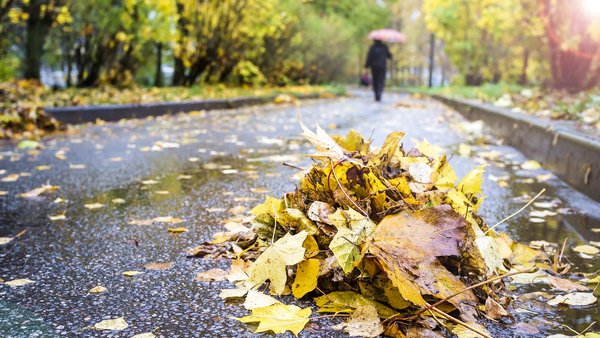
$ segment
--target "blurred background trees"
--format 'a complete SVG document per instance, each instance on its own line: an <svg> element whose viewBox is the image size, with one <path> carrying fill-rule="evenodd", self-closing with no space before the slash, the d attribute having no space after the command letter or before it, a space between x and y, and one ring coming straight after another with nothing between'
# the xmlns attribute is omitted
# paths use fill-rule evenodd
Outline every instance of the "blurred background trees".
<svg viewBox="0 0 600 338"><path fill-rule="evenodd" d="M370 30L387 27L403 31L408 38L405 44L391 46L394 58L390 74L392 82L402 85L423 85L427 83L431 47L433 50L433 84L456 84L479 85L490 82L504 82L551 87L571 91L580 91L595 87L600 81L600 1L593 0L233 0L0 0L0 79L28 78L60 86L92 87L101 85L128 86L136 84L146 86L212 84L219 83L254 86L299 83L354 82L361 71L368 42L365 37Z"/></svg>
<svg viewBox="0 0 600 338"><path fill-rule="evenodd" d="M391 14L383 2L364 0L333 1L329 0L300 1L293 0L0 0L0 76L3 80L18 77L43 80L62 86L88 87L102 85L128 86L134 84L159 86L165 84L189 86L198 83L229 83L237 85L281 85L289 83L315 83L354 80L357 70L357 60L365 42L365 36L370 30L386 26Z"/></svg>

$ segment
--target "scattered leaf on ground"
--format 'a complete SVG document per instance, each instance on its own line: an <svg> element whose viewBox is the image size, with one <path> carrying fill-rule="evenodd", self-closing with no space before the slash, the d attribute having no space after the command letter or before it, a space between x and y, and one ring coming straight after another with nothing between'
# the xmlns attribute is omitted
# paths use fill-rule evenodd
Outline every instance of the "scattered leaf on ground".
<svg viewBox="0 0 600 338"><path fill-rule="evenodd" d="M15 238L13 237L0 237L0 245L4 245L9 243Z"/></svg>
<svg viewBox="0 0 600 338"><path fill-rule="evenodd" d="M217 281L221 281L226 279L226 276L227 272L221 269L212 269L206 271L200 272L199 271L196 275L195 281L204 282Z"/></svg>
<svg viewBox="0 0 600 338"><path fill-rule="evenodd" d="M233 289L222 289L220 292L219 297L223 299L238 298L244 297L248 292L249 290L245 288L237 288Z"/></svg>
<svg viewBox="0 0 600 338"><path fill-rule="evenodd" d="M103 286L96 286L92 288L87 292L91 293L95 293L93 294L99 293L103 293L108 291L108 289Z"/></svg>
<svg viewBox="0 0 600 338"><path fill-rule="evenodd" d="M581 253L589 255L595 255L599 253L600 253L600 249L596 247L589 245L585 244L587 245L580 245L573 248L573 250L579 253Z"/></svg>
<svg viewBox="0 0 600 338"><path fill-rule="evenodd" d="M126 271L122 273L124 276L128 277L132 277L143 273L139 271L135 271L131 270L130 271Z"/></svg>
<svg viewBox="0 0 600 338"><path fill-rule="evenodd" d="M6 176L1 179L0 178L0 182L14 182L18 180L20 176L19 174L11 174Z"/></svg>
<svg viewBox="0 0 600 338"><path fill-rule="evenodd" d="M179 233L187 232L188 230L188 228L184 227L171 227L166 230L170 233L178 234Z"/></svg>
<svg viewBox="0 0 600 338"><path fill-rule="evenodd" d="M50 215L48 216L51 221L55 221L64 220L66 219L66 215L64 213L62 214L54 215Z"/></svg>
<svg viewBox="0 0 600 338"><path fill-rule="evenodd" d="M351 336L372 337L377 337L384 332L384 328L379 318L377 310L374 306L369 304L370 305L361 305L353 312L347 321L332 327L334 329L339 330L343 330Z"/></svg>
<svg viewBox="0 0 600 338"><path fill-rule="evenodd" d="M255 333L270 331L276 334L280 333L284 333L289 330L297 336L298 334L308 322L311 314L311 309L309 308L302 309L293 305L286 305L281 303L277 303L270 306L253 309L251 315L240 318L237 319L244 323L250 323L257 322L259 323Z"/></svg>
<svg viewBox="0 0 600 338"><path fill-rule="evenodd" d="M84 207L91 210L99 209L104 207L104 204L98 203L93 203L89 204L84 204Z"/></svg>
<svg viewBox="0 0 600 338"><path fill-rule="evenodd" d="M42 186L34 189L28 192L17 195L20 197L27 198L33 198L38 197L38 196L47 192L50 192L58 190L60 188L57 186L48 185L44 185Z"/></svg>
<svg viewBox="0 0 600 338"><path fill-rule="evenodd" d="M590 289L589 288L585 286L563 278L553 276L549 276L548 279L549 283L555 288L561 291L587 291Z"/></svg>
<svg viewBox="0 0 600 338"><path fill-rule="evenodd" d="M103 320L104 321L99 322L94 325L94 329L99 330L111 330L118 331L126 329L129 325L128 324L123 317L119 317L119 318Z"/></svg>
<svg viewBox="0 0 600 338"><path fill-rule="evenodd" d="M153 263L148 263L144 265L144 268L150 270L166 270L171 268L172 267L174 263L172 262L151 262Z"/></svg>
<svg viewBox="0 0 600 338"><path fill-rule="evenodd" d="M23 279L17 279L5 282L6 285L13 287L17 287L27 285L35 282L31 280L25 278Z"/></svg>
<svg viewBox="0 0 600 338"><path fill-rule="evenodd" d="M250 310L263 307L269 306L280 302L269 295L259 292L253 290L249 290L246 297L245 301L243 305L246 309Z"/></svg>
<svg viewBox="0 0 600 338"><path fill-rule="evenodd" d="M597 299L592 293L580 292L577 292L564 295L560 295L548 301L548 305L556 306L560 304L565 304L571 306L585 306L590 305L596 303Z"/></svg>
<svg viewBox="0 0 600 338"><path fill-rule="evenodd" d="M540 163L534 160L530 160L526 161L521 164L521 168L527 170L533 170L538 169L542 167Z"/></svg>

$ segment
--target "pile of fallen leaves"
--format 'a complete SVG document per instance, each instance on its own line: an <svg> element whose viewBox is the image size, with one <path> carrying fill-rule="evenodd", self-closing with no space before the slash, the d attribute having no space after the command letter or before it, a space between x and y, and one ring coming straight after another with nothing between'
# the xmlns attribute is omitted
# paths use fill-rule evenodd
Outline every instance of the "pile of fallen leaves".
<svg viewBox="0 0 600 338"><path fill-rule="evenodd" d="M0 138L35 138L39 137L47 132L57 130L61 128L61 124L56 120L46 114L43 109L44 103L41 96L48 91L47 88L39 84L39 82L22 80L20 81L8 82L0 83Z"/></svg>
<svg viewBox="0 0 600 338"><path fill-rule="evenodd" d="M297 189L279 198L269 197L250 211L251 215L225 224L228 231L215 234L213 240L190 250L191 255L203 257L228 257L232 259L232 267L226 278L236 284L236 288L221 290L222 299L245 298L243 305L252 314L238 319L245 323L259 323L256 332L270 331L281 333L290 330L297 335L311 319L311 308L302 309L294 305L286 305L272 296L292 295L296 298L313 297L319 312L347 317L347 321L334 327L354 335L372 337L382 334L397 337L437 336L455 334L460 337L491 336L479 319L499 321L510 317L507 308L512 298L503 278L521 275L533 276L541 266L558 274L568 269L544 247L537 249L512 241L506 234L498 233L476 214L483 199L480 186L484 167L476 168L456 184L457 178L446 157L438 154L436 148L425 141L408 151L401 144L404 132L391 133L379 150L371 150L370 143L354 130L343 136L330 137L317 125L316 133L303 126L305 136L318 150L310 156L314 161L312 168L302 172ZM199 280L211 280L209 274L199 274Z"/></svg>

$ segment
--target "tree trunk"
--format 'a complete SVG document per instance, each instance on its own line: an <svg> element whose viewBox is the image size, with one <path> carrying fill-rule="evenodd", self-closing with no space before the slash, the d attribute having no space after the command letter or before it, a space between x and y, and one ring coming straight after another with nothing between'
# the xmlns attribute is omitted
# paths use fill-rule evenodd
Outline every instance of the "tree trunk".
<svg viewBox="0 0 600 338"><path fill-rule="evenodd" d="M72 62L73 64L72 56L70 50L69 52L68 50L66 59L67 65L66 85L68 87L72 87Z"/></svg>
<svg viewBox="0 0 600 338"><path fill-rule="evenodd" d="M163 83L162 64L162 50L163 46L161 42L156 45L156 66L155 73L154 86L157 87L162 87Z"/></svg>
<svg viewBox="0 0 600 338"><path fill-rule="evenodd" d="M39 4L36 5L32 4L29 13L29 17L26 24L25 56L24 69L24 78L39 80L44 43L48 32L49 26L46 25L40 16L41 9Z"/></svg>
<svg viewBox="0 0 600 338"><path fill-rule="evenodd" d="M528 81L527 75L527 71L529 62L529 50L525 49L523 55L523 60L519 82L519 84L524 85L526 85Z"/></svg>
<svg viewBox="0 0 600 338"><path fill-rule="evenodd" d="M184 85L185 79L185 67L183 61L179 58L175 58L175 64L173 76L172 81L172 85L175 86L180 86Z"/></svg>

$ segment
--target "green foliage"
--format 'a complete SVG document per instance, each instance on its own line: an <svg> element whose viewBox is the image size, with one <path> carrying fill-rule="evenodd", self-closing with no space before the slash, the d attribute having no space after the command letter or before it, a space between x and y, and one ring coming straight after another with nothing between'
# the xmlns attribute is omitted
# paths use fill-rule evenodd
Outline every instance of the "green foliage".
<svg viewBox="0 0 600 338"><path fill-rule="evenodd" d="M10 80L16 78L18 74L18 70L20 67L20 60L16 54L10 53L0 54L0 81L5 81Z"/></svg>

